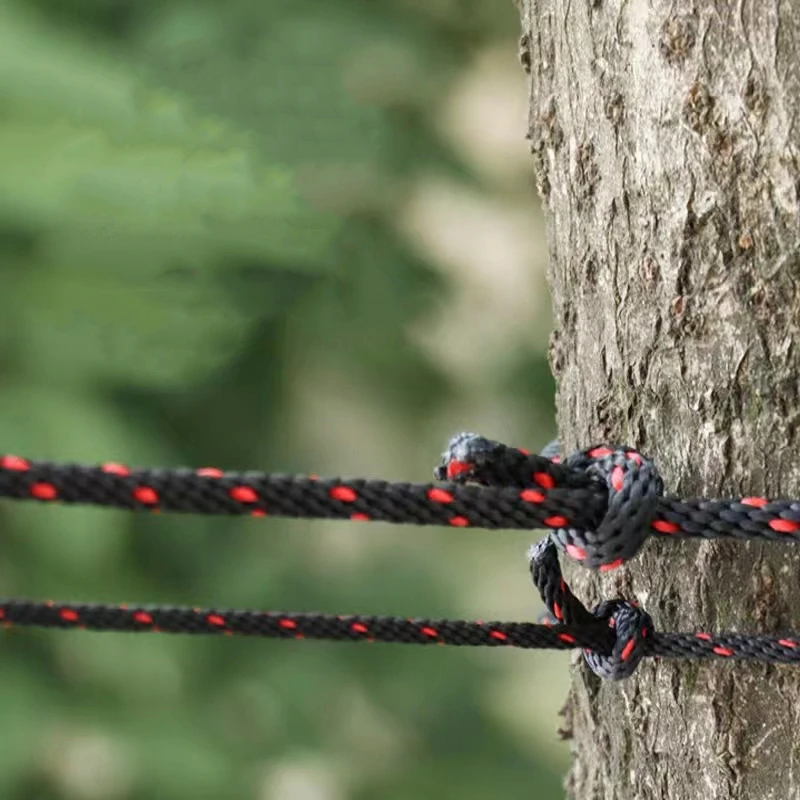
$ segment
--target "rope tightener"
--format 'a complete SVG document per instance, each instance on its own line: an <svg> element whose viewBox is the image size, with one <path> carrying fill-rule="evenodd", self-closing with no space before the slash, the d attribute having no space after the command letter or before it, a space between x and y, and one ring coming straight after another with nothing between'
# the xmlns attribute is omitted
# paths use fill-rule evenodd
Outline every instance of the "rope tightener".
<svg viewBox="0 0 800 800"><path fill-rule="evenodd" d="M406 524L519 529L547 528L551 532L530 550L531 575L550 613L543 623L479 622L230 610L42 603L0 599L0 622L13 625L124 631L243 635L282 638L565 649L582 647L588 666L599 676L616 680L630 676L643 657L697 658L714 657L776 663L800 663L800 634L763 635L692 633L657 633L648 614L625 600L605 601L589 612L571 592L561 576L556 547L587 567L610 571L634 556L649 536L755 539L800 542L800 502L753 497L725 500L683 499L663 496L663 484L653 463L631 448L599 445L560 460L556 441L537 456L466 432L452 439L434 476L445 484L411 484L359 479L349 480L202 469L135 469L111 462L96 467L28 460L12 455L0 456L0 497L45 502L81 503L139 510L385 521Z"/></svg>

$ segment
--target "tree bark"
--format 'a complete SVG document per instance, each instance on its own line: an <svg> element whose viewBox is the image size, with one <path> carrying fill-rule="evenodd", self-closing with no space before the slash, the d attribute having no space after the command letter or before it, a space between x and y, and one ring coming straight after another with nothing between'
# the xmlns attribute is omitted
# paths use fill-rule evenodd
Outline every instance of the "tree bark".
<svg viewBox="0 0 800 800"><path fill-rule="evenodd" d="M635 446L656 460L671 495L800 497L800 348L798 344L800 245L798 157L800 102L800 2L772 0L519 0L523 29L520 57L531 77L530 136L538 186L547 218L555 325L549 355L558 386L558 421L563 451L608 441ZM644 662L634 677L621 683L601 682L576 659L564 716L575 756L566 784L574 798L800 799L800 668L701 662ZM769 632L800 628L800 548L792 545L650 540L636 558L617 571L599 575L572 564L566 568L577 594L590 604L613 596L639 600L660 630L731 630Z"/></svg>

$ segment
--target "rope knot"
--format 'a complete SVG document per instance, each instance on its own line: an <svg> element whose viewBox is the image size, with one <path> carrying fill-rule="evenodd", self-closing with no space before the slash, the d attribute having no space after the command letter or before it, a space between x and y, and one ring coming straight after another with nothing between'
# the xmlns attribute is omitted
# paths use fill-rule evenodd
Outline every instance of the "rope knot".
<svg viewBox="0 0 800 800"><path fill-rule="evenodd" d="M555 543L552 536L546 536L534 545L529 552L530 571L534 582L548 611L542 622L546 624L578 625L599 627L606 631L611 628L614 636L609 638L609 653L601 653L591 650L584 650L584 659L591 670L600 677L613 680L620 680L631 676L646 653L646 641L654 635L654 627L650 616L634 603L619 599L601 602L590 612L572 592L562 576Z"/></svg>
<svg viewBox="0 0 800 800"><path fill-rule="evenodd" d="M595 618L602 621L614 629L616 636L612 654L606 657L590 650L584 651L584 658L591 670L600 677L615 680L623 679L631 676L646 653L645 646L647 637L652 638L654 631L652 620L646 612L631 602L616 599L602 602L592 611Z"/></svg>
<svg viewBox="0 0 800 800"><path fill-rule="evenodd" d="M651 525L656 517L658 502L664 491L663 482L654 463L632 448L618 446L600 445L575 453L567 458L564 465L585 474L605 487L608 497L606 513L594 531L564 528L554 531L556 542L572 557L586 566L604 571L616 568L634 556L651 533Z"/></svg>
<svg viewBox="0 0 800 800"><path fill-rule="evenodd" d="M562 527L553 529L556 543L571 557L588 567L604 571L616 568L634 556L650 534L664 489L663 482L654 463L629 446L598 445L576 453L563 460L559 456L558 441L549 442L540 455L531 455L528 451L507 446L472 433L461 433L451 439L435 472L436 479L534 490L540 501L543 493L553 489L572 489L593 495L596 522L591 529L569 526L570 515L552 514L552 520L563 520Z"/></svg>

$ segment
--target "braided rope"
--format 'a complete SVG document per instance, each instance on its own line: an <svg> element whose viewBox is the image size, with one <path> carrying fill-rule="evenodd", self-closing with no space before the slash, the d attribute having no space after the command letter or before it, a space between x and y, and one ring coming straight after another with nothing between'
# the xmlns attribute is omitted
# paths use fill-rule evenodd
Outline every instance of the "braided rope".
<svg viewBox="0 0 800 800"><path fill-rule="evenodd" d="M588 567L611 570L635 555L649 535L800 541L800 502L754 498L735 500L685 500L663 496L663 484L653 463L629 447L595 446L561 461L554 441L538 457L467 432L452 439L434 476L446 485L395 483L221 471L217 469L133 469L114 463L96 467L31 461L15 456L0 456L0 497L93 504L129 509L384 521L400 523L523 529L545 527L551 531L530 550L530 574L549 612L542 623L460 621L154 606L47 603L0 599L0 624L107 631L245 635L279 638L562 649L583 648L586 664L599 676L616 681L630 676L644 657L737 659L773 663L800 663L800 634L768 635L655 632L650 616L634 604L620 599L604 601L590 611L572 593L561 575L557 547Z"/></svg>
<svg viewBox="0 0 800 800"><path fill-rule="evenodd" d="M387 642L424 645L483 646L563 650L583 648L589 665L605 677L617 679L627 677L642 657L701 659L708 658L794 664L800 664L800 636L698 633L640 633L640 629L621 632L619 624L609 624L607 619L618 620L614 609L603 618L594 616L585 624L540 624L524 622L491 622L437 619L405 619L400 617L207 609L186 607L55 603L5 599L0 601L0 619L5 627L20 626L126 632L153 632L216 635L241 635L280 639L309 639L339 641Z"/></svg>
<svg viewBox="0 0 800 800"><path fill-rule="evenodd" d="M273 475L256 472L224 472L218 469L136 469L117 464L90 466L34 461L8 455L0 457L0 498L99 505L138 511L151 510L208 514L370 520L402 524L507 529L550 529L567 554L590 568L613 569L633 557L649 536L800 542L800 501L749 497L737 499L686 499L662 496L663 485L653 463L631 448L600 445L572 455L561 464L555 442L540 456L471 434L454 436L435 474L438 484L394 483L378 480L319 479L307 476Z"/></svg>

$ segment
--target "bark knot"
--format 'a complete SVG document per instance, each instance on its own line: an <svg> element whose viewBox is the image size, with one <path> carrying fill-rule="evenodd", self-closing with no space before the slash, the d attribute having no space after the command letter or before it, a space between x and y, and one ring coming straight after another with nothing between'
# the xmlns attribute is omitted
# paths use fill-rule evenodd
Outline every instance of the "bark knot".
<svg viewBox="0 0 800 800"><path fill-rule="evenodd" d="M669 65L675 67L680 66L685 62L692 51L696 42L697 34L697 18L693 15L678 15L669 16L662 24L659 41L659 48L662 55Z"/></svg>

